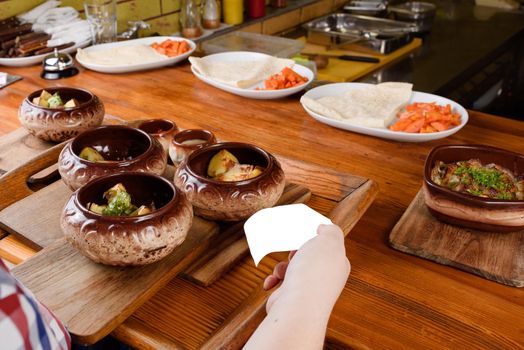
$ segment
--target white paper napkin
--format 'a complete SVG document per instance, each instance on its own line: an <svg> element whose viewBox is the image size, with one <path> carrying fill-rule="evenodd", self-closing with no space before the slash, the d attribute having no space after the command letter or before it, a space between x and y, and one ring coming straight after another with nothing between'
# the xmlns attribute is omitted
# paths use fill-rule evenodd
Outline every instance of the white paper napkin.
<svg viewBox="0 0 524 350"><path fill-rule="evenodd" d="M244 224L244 229L251 254L257 267L264 256L272 252L297 250L306 242L317 235L317 229L320 224L332 224L330 219L303 204L293 204L264 209L259 211L250 217Z"/></svg>

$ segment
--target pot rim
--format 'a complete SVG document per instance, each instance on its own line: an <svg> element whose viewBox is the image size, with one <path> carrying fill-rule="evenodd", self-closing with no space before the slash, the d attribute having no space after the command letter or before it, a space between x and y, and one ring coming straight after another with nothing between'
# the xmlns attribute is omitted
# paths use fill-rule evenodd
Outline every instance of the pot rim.
<svg viewBox="0 0 524 350"><path fill-rule="evenodd" d="M73 87L48 87L50 88L41 89L34 91L27 96L24 100L30 105L35 108L52 111L56 111L69 112L77 110L86 106L92 103L93 101L98 100L100 101L96 95L89 91L85 89ZM36 97L32 95L40 95L43 90L50 92L51 91L59 92L63 90L71 90L78 91L86 93L90 96L88 100L82 103L78 106L70 108L53 108L40 106L33 103L31 96Z"/></svg>
<svg viewBox="0 0 524 350"><path fill-rule="evenodd" d="M137 128L133 128L128 126L122 125L104 125L98 127L87 130L81 133L74 138L68 143L67 147L69 147L71 153L76 160L83 164L88 165L92 165L106 167L125 167L136 163L140 161L144 158L150 153L151 153L155 142L159 142L146 132ZM86 134L96 132L104 129L125 129L139 133L146 137L148 141L148 147L144 152L137 156L129 160L119 161L97 162L87 160L82 158L74 151L73 147L78 138Z"/></svg>
<svg viewBox="0 0 524 350"><path fill-rule="evenodd" d="M207 183L225 187L236 186L246 186L261 180L269 176L276 162L276 160L271 154L259 147L251 144L239 142L220 142L200 148L196 150L188 156L185 162L185 167L190 174L202 183ZM233 148L248 148L262 155L267 160L267 167L263 170L261 174L253 178L239 181L221 181L213 179L197 174L190 165L191 160L203 153L222 150L220 149L227 149L228 147Z"/></svg>
<svg viewBox="0 0 524 350"><path fill-rule="evenodd" d="M127 173L122 173L107 175L97 178L89 182L85 185L81 187L73 193L75 206L88 218L95 219L102 221L113 223L123 223L127 224L132 223L139 223L160 217L164 215L180 202L181 194L176 186L166 179L158 175L142 172L125 172ZM130 177L137 176L147 178L153 178L158 181L160 181L171 189L173 193L173 195L169 201L163 206L147 214L138 216L109 216L96 213L89 210L81 203L79 198L94 185L100 182L107 181L107 179L111 179L121 177Z"/></svg>
<svg viewBox="0 0 524 350"><path fill-rule="evenodd" d="M524 159L524 155L514 152L495 147L480 145L454 144L452 145L443 145L433 148L426 158L424 169L424 182L427 186L429 192L433 195L438 195L446 197L450 200L456 200L466 204L478 207L484 207L494 209L509 209L521 206L524 208L524 200L509 200L485 198L453 191L437 184L431 179L431 172L440 151L451 149L463 149L476 150L494 153L500 153L505 155ZM459 159L455 161L466 160L468 159Z"/></svg>
<svg viewBox="0 0 524 350"><path fill-rule="evenodd" d="M158 118L154 118L156 119L147 119L142 121L138 124L137 129L139 129L153 136L163 136L172 132L177 132L178 128L177 124L173 121L168 119ZM141 127L145 124L153 123L154 122L162 122L166 123L170 125L170 128L166 130L162 130L161 132L153 133L148 132L142 129Z"/></svg>
<svg viewBox="0 0 524 350"><path fill-rule="evenodd" d="M208 144L212 144L216 143L216 138L214 134L210 131L205 129L186 129L176 133L173 137L172 142L171 142L173 146L183 148L191 149L196 146L203 145L199 147L202 148ZM199 144L195 145L191 145L183 144L183 142L195 139L202 139L206 142ZM177 137L184 137L188 135L191 135L195 133L195 137L184 138L181 142L177 141Z"/></svg>

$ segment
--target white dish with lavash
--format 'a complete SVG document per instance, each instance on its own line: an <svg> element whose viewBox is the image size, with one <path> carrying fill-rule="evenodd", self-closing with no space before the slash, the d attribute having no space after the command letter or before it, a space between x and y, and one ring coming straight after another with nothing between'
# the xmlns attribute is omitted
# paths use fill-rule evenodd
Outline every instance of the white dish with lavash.
<svg viewBox="0 0 524 350"><path fill-rule="evenodd" d="M78 50L76 57L77 61L84 67L98 72L111 74L133 72L158 68L175 64L185 59L191 55L196 48L196 44L192 41L184 38L168 36L157 36L97 45L91 46L82 50ZM178 41L186 41L190 47L189 51L178 56L170 57L157 53L150 45L154 43L160 43L168 39Z"/></svg>
<svg viewBox="0 0 524 350"><path fill-rule="evenodd" d="M299 92L309 85L314 80L314 75L311 70L303 66L296 64L292 59L283 59L260 53L252 52L237 51L235 52L228 52L209 55L202 58L190 57L189 60L192 64L191 69L195 76L206 83L224 91L244 97L256 99L274 99L284 97ZM256 90L264 88L264 81L272 75L280 72L285 67L289 67L294 71L302 76L307 77L308 82L291 88L275 90Z"/></svg>
<svg viewBox="0 0 524 350"><path fill-rule="evenodd" d="M310 90L302 96L301 101L303 107L310 116L321 122L331 126L350 131L377 137L404 142L424 142L439 139L450 136L460 130L468 122L468 113L462 106L451 100L433 94L411 91L411 84L401 83L383 83L378 85L362 83L335 83L321 86ZM429 133L413 133L393 131L387 128L397 120L396 116L405 106L415 102L436 103L440 105L450 104L453 111L461 115L461 124L445 131Z"/></svg>

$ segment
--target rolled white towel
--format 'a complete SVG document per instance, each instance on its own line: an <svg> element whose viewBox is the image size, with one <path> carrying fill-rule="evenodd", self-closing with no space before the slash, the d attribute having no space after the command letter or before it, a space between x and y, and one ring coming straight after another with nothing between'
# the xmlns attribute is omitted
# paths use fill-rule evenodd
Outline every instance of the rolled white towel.
<svg viewBox="0 0 524 350"><path fill-rule="evenodd" d="M44 31L48 34L52 35L59 32L72 30L72 31L84 29L82 28L85 27L89 28L89 26L88 22L79 18L75 18L74 21L67 23L62 24L55 26L46 28Z"/></svg>
<svg viewBox="0 0 524 350"><path fill-rule="evenodd" d="M91 39L91 32L88 26L79 30L69 31L64 31L53 34L51 39L47 43L48 46L58 46L67 43L71 42L80 43L88 41Z"/></svg>
<svg viewBox="0 0 524 350"><path fill-rule="evenodd" d="M76 19L79 15L78 11L71 7L61 7L59 8L55 8L49 10L44 13L36 20L35 25L39 25L54 26L61 24L68 23Z"/></svg>
<svg viewBox="0 0 524 350"><path fill-rule="evenodd" d="M49 0L27 12L17 16L20 21L24 23L35 23L39 17L47 11L54 8L58 7L61 3L60 1L56 0Z"/></svg>

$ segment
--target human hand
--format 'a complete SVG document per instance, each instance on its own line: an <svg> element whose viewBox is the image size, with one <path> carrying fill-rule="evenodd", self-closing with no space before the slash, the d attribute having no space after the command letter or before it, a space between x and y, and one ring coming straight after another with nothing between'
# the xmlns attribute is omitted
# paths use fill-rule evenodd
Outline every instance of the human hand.
<svg viewBox="0 0 524 350"><path fill-rule="evenodd" d="M287 294L300 295L300 297L325 301L326 308L331 308L342 291L350 271L350 265L345 253L344 238L343 234L339 227L334 225L320 225L317 231L317 236L304 244L298 251L291 252L289 256L289 262L281 262L276 265L272 274L265 279L263 287L267 290L272 288L283 279L282 286L272 294L268 301L266 308L268 312L278 299L283 295Z"/></svg>
<svg viewBox="0 0 524 350"><path fill-rule="evenodd" d="M339 227L334 225L320 225L317 230L318 235L307 242L297 251L290 253L290 261L277 264L272 275L268 276L264 283L264 289L272 288L283 278L283 283L277 290L272 293L266 305L267 315L246 344L245 349L253 350L272 349L321 349L324 342L327 324L333 307L344 286L350 271L350 264L345 254L344 237Z"/></svg>

